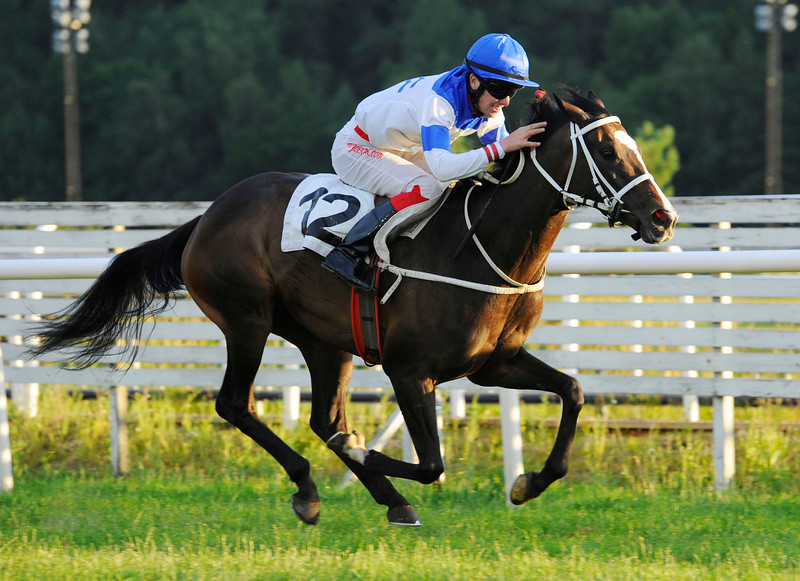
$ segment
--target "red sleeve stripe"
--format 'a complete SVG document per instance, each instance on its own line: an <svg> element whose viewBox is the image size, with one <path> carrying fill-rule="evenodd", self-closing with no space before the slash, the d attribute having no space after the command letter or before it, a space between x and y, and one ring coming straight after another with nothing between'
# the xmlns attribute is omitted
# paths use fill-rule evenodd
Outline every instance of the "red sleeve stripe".
<svg viewBox="0 0 800 581"><path fill-rule="evenodd" d="M489 162L495 161L495 160L499 159L499 152L497 147L495 143L487 145L483 148L487 156Z"/></svg>
<svg viewBox="0 0 800 581"><path fill-rule="evenodd" d="M356 134L366 141L369 141L369 137L366 132L363 131L357 124L354 130Z"/></svg>

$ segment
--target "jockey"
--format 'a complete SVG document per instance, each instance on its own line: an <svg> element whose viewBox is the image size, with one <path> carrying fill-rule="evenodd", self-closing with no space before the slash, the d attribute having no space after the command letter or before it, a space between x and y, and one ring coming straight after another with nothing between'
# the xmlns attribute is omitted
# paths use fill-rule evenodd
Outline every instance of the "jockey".
<svg viewBox="0 0 800 581"><path fill-rule="evenodd" d="M332 149L332 164L337 175L347 184L390 199L359 220L343 241L324 260L323 265L360 291L374 292L366 259L372 250L375 233L393 214L414 204L439 197L451 182L475 175L507 153L540 144L529 140L536 134L543 132L545 123L537 123L521 127L509 134L506 128L503 109L518 90L539 85L529 79L529 63L525 49L507 34L487 34L474 43L462 65L444 73L407 80L367 97L357 107L354 117L337 133ZM484 146L464 153L453 153L450 146L457 138L475 133Z"/></svg>

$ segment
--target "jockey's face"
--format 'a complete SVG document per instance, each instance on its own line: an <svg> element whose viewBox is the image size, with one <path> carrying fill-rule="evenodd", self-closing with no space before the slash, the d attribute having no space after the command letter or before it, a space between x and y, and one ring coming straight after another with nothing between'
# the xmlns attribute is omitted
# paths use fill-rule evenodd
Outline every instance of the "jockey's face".
<svg viewBox="0 0 800 581"><path fill-rule="evenodd" d="M507 96L501 99L495 98L489 91L484 88L476 106L482 115L490 118L495 117L501 113L503 108L509 105L511 97ZM474 91L478 90L482 83L474 75L470 75L470 83Z"/></svg>

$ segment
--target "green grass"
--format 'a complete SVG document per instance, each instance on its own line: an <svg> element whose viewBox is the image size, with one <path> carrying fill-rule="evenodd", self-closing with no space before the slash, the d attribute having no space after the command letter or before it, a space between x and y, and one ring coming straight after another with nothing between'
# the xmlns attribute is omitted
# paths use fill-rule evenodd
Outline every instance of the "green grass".
<svg viewBox="0 0 800 581"><path fill-rule="evenodd" d="M322 499L322 517L316 528L300 524L288 505L295 489L274 461L239 432L211 420L212 403L176 392L163 400L138 399L130 407L137 420L131 427L131 475L115 481L109 474L107 400L81 403L56 392L43 396L39 417L25 420L12 411L15 490L0 497L0 579L536 579L800 579L800 433L778 431L777 422L797 419L797 409L769 403L737 409L737 419L763 422L737 435L737 476L733 491L714 493L710 434L686 431L629 436L595 426L579 429L569 476L520 509L509 507L504 500L500 427L486 424L498 411L492 406L472 406L469 422L446 427L447 478L440 487L395 480L397 488L413 502L424 524L420 530L388 526L384 511L358 483L340 489L341 463L303 426L293 433L276 430L311 461ZM535 420L559 415L557 404L523 406L526 468L538 470L552 445L555 432ZM680 408L629 403L586 408L586 417L680 417ZM351 405L351 423L370 435L392 409L389 405ZM267 406L267 416L277 416L278 404ZM399 457L399 443L388 450Z"/></svg>
<svg viewBox="0 0 800 581"><path fill-rule="evenodd" d="M359 486L322 488L323 516L316 528L301 525L287 504L292 490L288 485L231 477L138 476L116 481L108 478L60 476L21 482L13 494L0 497L0 579L507 579L511 578L584 579L793 579L800 575L800 542L797 519L800 509L798 494L700 494L688 497L675 493L638 494L585 483L557 485L542 497L521 508L509 508L489 482L447 482L441 490L416 486L413 496L425 526L420 529L394 528L385 523L383 512Z"/></svg>

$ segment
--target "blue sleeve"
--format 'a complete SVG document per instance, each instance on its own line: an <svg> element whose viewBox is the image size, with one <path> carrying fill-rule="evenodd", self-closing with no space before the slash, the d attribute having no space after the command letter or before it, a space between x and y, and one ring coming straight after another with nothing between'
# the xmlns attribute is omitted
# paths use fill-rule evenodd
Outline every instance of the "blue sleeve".
<svg viewBox="0 0 800 581"><path fill-rule="evenodd" d="M510 134L504 124L493 130L488 132L480 137L480 141L485 145L487 145L501 140Z"/></svg>
<svg viewBox="0 0 800 581"><path fill-rule="evenodd" d="M423 151L430 151L434 149L442 149L447 151L451 151L451 147L449 130L445 127L440 125L421 126L421 139Z"/></svg>

